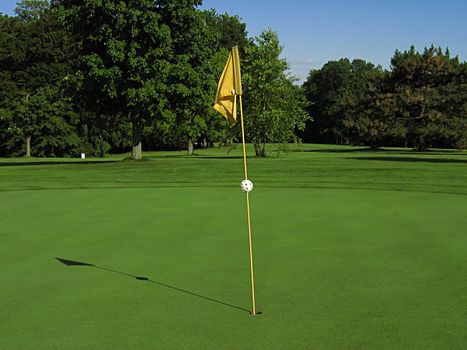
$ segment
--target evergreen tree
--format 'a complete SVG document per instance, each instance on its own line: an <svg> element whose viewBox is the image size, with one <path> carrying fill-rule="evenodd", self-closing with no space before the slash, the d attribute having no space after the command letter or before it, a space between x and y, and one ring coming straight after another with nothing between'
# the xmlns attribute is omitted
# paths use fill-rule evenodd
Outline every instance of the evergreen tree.
<svg viewBox="0 0 467 350"><path fill-rule="evenodd" d="M402 52L396 51L391 61L392 69L390 80L390 84L397 97L398 119L402 120L406 130L407 138L411 139L414 149L421 151L425 150L437 140L446 137L448 127L451 123L450 119L457 117L446 114L445 100L455 96L453 94L445 95L447 90L456 91L451 86L456 84L456 77L459 71L459 62L457 58L451 58L448 49L444 53L441 48L430 47L425 49L423 53L418 53L413 45L409 50Z"/></svg>

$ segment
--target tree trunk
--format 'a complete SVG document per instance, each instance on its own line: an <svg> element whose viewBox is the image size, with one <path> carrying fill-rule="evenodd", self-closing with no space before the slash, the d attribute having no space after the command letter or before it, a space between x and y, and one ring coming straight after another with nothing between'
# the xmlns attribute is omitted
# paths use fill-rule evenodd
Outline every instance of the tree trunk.
<svg viewBox="0 0 467 350"><path fill-rule="evenodd" d="M254 143L255 153L257 157L265 157L265 144L263 143Z"/></svg>
<svg viewBox="0 0 467 350"><path fill-rule="evenodd" d="M428 151L428 149L424 141L423 135L418 138L418 141L414 141L414 149L419 152L423 152Z"/></svg>
<svg viewBox="0 0 467 350"><path fill-rule="evenodd" d="M370 143L370 149L373 151L375 151L379 149L379 144L377 143Z"/></svg>
<svg viewBox="0 0 467 350"><path fill-rule="evenodd" d="M104 158L105 157L105 153L104 144L103 138L101 134L99 134L99 141L98 150L98 154L100 158Z"/></svg>
<svg viewBox="0 0 467 350"><path fill-rule="evenodd" d="M188 141L188 147L187 151L188 155L193 155L193 151L194 147L193 142L191 138L189 138Z"/></svg>
<svg viewBox="0 0 467 350"><path fill-rule="evenodd" d="M31 155L31 136L27 136L26 139L26 157L30 157Z"/></svg>
<svg viewBox="0 0 467 350"><path fill-rule="evenodd" d="M101 158L105 158L105 152L103 147L101 145L99 152L99 157Z"/></svg>
<svg viewBox="0 0 467 350"><path fill-rule="evenodd" d="M135 119L132 123L133 131L132 146L132 150L131 159L135 160L139 160L142 159L142 150L141 133L142 135L141 129L141 125L139 121Z"/></svg>

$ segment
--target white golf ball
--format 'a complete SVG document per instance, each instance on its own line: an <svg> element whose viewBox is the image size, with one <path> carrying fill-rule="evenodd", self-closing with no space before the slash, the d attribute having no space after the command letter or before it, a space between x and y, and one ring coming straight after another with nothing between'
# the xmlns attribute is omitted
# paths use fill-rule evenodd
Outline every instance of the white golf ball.
<svg viewBox="0 0 467 350"><path fill-rule="evenodd" d="M249 180L243 180L241 183L241 190L244 192L251 192L253 188L253 183Z"/></svg>

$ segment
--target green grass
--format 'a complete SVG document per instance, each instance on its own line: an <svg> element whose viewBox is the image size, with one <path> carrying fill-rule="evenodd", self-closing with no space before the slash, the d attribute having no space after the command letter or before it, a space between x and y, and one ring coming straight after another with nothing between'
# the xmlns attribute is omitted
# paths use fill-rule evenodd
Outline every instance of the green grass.
<svg viewBox="0 0 467 350"><path fill-rule="evenodd" d="M202 150L193 158L177 152L147 153L144 162L124 161L125 155L100 159L0 159L0 350L45 349L351 349L466 349L467 337L467 152L437 151L418 154L402 149L388 149L376 152L350 147L304 145L303 151L261 159L249 158L249 173L256 186L251 196L255 260L257 307L263 314L255 317L249 316L250 300L245 199L238 187L243 173L241 148ZM56 257L88 263L95 266L65 266Z"/></svg>

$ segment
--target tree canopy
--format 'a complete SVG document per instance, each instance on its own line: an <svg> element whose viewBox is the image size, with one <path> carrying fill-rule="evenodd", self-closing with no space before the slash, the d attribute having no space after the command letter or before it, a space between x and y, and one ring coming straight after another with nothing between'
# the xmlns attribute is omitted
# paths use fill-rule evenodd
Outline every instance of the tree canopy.
<svg viewBox="0 0 467 350"><path fill-rule="evenodd" d="M389 70L364 60L344 58L326 63L319 69L313 69L301 87L290 73L287 60L283 58L279 36L272 29L265 30L257 37L249 38L246 25L238 16L200 9L201 0L23 0L18 3L14 16L0 16L0 156L50 156L77 155L82 152L103 156L108 152L130 151L133 159L142 158L143 143L147 149L186 149L192 155L196 147L231 144L240 141L240 126L232 126L212 108L217 84L232 46L239 46L244 86L243 100L247 141L254 144L257 156L265 156L267 143L277 143L283 148L292 142L326 142L365 145L375 148L387 145L409 146L421 151L431 147L455 147L461 149L467 147L467 64L445 50L432 46L419 53L414 47L394 53Z"/></svg>
<svg viewBox="0 0 467 350"><path fill-rule="evenodd" d="M315 119L309 126L310 132L303 137L307 140L368 145L375 148L385 145L411 146L415 149L422 151L432 146L465 148L467 97L465 93L465 63L460 63L457 57L451 58L449 51L432 46L419 53L413 46L409 50L401 51L397 50L392 58L390 70L384 70L362 60L355 60L351 62L347 59L329 62L320 69L311 71L307 80L304 84L305 93L310 104L309 112Z"/></svg>
<svg viewBox="0 0 467 350"><path fill-rule="evenodd" d="M244 84L246 124L246 130L249 140L254 143L256 156L266 156L265 148L267 143L274 142L284 144L293 141L297 141L296 130L303 130L308 116L304 110L305 105L298 88L294 83L295 79L288 74L288 65L285 59L280 58L282 50L277 34L271 30L265 30L256 38L246 50L246 55L243 72L244 78Z"/></svg>

